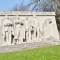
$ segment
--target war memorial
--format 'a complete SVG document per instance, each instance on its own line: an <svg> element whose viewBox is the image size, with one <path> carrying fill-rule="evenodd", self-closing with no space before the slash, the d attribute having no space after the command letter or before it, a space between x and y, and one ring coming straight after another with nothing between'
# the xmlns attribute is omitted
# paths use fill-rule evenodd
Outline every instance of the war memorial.
<svg viewBox="0 0 60 60"><path fill-rule="evenodd" d="M10 11L8 12L0 12L0 46L13 45L22 44L27 43L40 42L44 39L52 37L53 38L57 40L59 39L58 29L57 28L55 16L55 12L26 12L20 11L22 12L16 11L11 11L13 12Z"/></svg>

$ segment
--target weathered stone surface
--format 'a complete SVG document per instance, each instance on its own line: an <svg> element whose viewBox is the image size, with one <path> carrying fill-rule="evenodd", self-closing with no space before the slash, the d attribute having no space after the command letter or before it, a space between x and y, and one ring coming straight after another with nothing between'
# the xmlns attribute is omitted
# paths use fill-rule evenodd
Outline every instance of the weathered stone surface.
<svg viewBox="0 0 60 60"><path fill-rule="evenodd" d="M15 11L11 12L0 12L0 37L1 35L0 42L0 46L13 45L17 44L28 43L39 42L43 40L43 41L48 42L59 42L59 36L56 24L55 17L55 12L18 12L20 11L16 12L18 11L14 12Z"/></svg>

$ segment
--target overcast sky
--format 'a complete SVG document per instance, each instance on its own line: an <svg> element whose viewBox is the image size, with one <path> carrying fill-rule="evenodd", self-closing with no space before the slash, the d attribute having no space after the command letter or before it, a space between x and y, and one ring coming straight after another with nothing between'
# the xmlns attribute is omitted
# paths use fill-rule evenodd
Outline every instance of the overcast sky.
<svg viewBox="0 0 60 60"><path fill-rule="evenodd" d="M19 4L23 1L21 0L0 0L0 11L5 11L11 9L14 5ZM25 0L24 4L25 3L29 2L27 1L29 0Z"/></svg>

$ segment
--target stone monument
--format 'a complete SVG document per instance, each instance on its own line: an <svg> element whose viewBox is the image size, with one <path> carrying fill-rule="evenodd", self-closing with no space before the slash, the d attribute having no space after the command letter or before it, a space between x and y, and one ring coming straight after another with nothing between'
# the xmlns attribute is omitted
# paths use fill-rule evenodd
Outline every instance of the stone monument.
<svg viewBox="0 0 60 60"><path fill-rule="evenodd" d="M44 39L52 37L57 40L59 39L58 29L57 28L55 16L55 12L26 12L20 11L22 12L18 11L14 11L10 12L0 12L0 46L13 45L20 44L24 43L22 44L27 43L39 42L42 41Z"/></svg>

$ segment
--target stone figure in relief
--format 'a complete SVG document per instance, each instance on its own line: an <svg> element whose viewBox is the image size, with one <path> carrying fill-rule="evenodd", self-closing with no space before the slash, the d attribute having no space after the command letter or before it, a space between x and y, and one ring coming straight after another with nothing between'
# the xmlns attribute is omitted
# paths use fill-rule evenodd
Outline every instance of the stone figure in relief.
<svg viewBox="0 0 60 60"><path fill-rule="evenodd" d="M24 20L19 19L19 20L20 21L16 20L15 25L15 44L20 44L24 42L25 42L26 38L25 40L25 27Z"/></svg>
<svg viewBox="0 0 60 60"><path fill-rule="evenodd" d="M14 24L14 44L19 44L19 37L20 31L19 31L21 26L20 25L20 19L15 19Z"/></svg>
<svg viewBox="0 0 60 60"><path fill-rule="evenodd" d="M38 27L39 25L39 39L40 37L39 41L43 41L42 40L44 36L44 22L40 25L39 23Z"/></svg>
<svg viewBox="0 0 60 60"><path fill-rule="evenodd" d="M28 24L28 41L29 39L28 43L32 42L31 37L31 19L29 17L28 20L29 21Z"/></svg>
<svg viewBox="0 0 60 60"><path fill-rule="evenodd" d="M20 28L20 34L19 38L21 42L21 43L25 42L25 28L24 21L23 19L20 23L21 27Z"/></svg>
<svg viewBox="0 0 60 60"><path fill-rule="evenodd" d="M28 33L29 27L29 22L27 17L24 21L25 31L25 41L26 43L30 41L28 40L29 38L28 39L29 35Z"/></svg>
<svg viewBox="0 0 60 60"><path fill-rule="evenodd" d="M3 26L4 32L3 33L4 37L4 41L5 43L3 44L10 45L12 44L12 40L13 36L12 38L13 32L13 25L11 20L7 19L5 19L5 21L3 23L4 28Z"/></svg>
<svg viewBox="0 0 60 60"><path fill-rule="evenodd" d="M32 42L36 42L36 31L35 20L32 16L29 20L29 41Z"/></svg>
<svg viewBox="0 0 60 60"><path fill-rule="evenodd" d="M31 21L32 22L31 25L31 37L32 35L31 39L32 37L32 42L36 42L37 41L36 38L36 18L34 16Z"/></svg>

